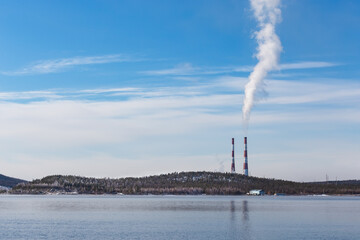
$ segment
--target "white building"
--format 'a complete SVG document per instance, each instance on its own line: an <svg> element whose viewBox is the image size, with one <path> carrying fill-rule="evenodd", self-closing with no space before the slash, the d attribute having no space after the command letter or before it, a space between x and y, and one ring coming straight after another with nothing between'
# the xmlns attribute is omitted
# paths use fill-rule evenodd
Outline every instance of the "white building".
<svg viewBox="0 0 360 240"><path fill-rule="evenodd" d="M252 190L250 190L249 195L264 195L265 194L264 190L256 189Z"/></svg>

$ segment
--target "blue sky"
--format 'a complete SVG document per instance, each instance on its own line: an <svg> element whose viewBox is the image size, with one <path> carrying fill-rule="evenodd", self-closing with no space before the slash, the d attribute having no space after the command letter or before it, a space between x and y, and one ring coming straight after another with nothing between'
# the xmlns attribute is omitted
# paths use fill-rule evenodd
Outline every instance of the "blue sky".
<svg viewBox="0 0 360 240"><path fill-rule="evenodd" d="M1 1L0 7L0 161L2 174L28 179L38 178L51 174L71 174L100 177L142 176L177 171L202 170L229 171L231 160L231 138L235 136L236 172L242 172L242 120L241 111L245 84L255 62L256 42L253 36L257 25L248 1L135 1ZM302 181L325 180L326 173L332 179L359 179L360 161L360 1L332 1L288 0L281 3L282 21L276 27L283 47L279 69L270 73L266 79L267 97L258 102L252 110L249 131L249 169L251 175Z"/></svg>

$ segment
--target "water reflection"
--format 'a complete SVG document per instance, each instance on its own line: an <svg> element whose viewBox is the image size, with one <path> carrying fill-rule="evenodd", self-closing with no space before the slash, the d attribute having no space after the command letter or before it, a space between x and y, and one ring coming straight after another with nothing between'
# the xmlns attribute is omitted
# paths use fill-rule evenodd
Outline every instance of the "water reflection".
<svg viewBox="0 0 360 240"><path fill-rule="evenodd" d="M249 216L249 209L248 202L247 200L243 200L242 203L242 217L243 235L243 239L250 240L252 239L251 226Z"/></svg>
<svg viewBox="0 0 360 240"><path fill-rule="evenodd" d="M232 200L231 202L230 200L230 226L229 239L251 240L253 239L252 235L251 228L249 213L250 210L248 201L246 200L240 201L242 202L237 202ZM239 216L241 213L241 217ZM236 218L239 217L239 219Z"/></svg>
<svg viewBox="0 0 360 240"><path fill-rule="evenodd" d="M228 239L241 239L237 236L239 236L238 223L236 217L236 208L235 201L231 200L230 203L230 226Z"/></svg>
<svg viewBox="0 0 360 240"><path fill-rule="evenodd" d="M235 221L236 213L235 202L233 201L231 201L230 204L231 220L231 222L234 222Z"/></svg>
<svg viewBox="0 0 360 240"><path fill-rule="evenodd" d="M247 200L243 200L242 203L242 207L243 221L249 221L249 213L248 202Z"/></svg>

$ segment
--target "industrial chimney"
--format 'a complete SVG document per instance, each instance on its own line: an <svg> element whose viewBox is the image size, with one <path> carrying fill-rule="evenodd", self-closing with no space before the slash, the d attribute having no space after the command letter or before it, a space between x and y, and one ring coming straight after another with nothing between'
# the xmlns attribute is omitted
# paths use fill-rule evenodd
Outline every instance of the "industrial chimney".
<svg viewBox="0 0 360 240"><path fill-rule="evenodd" d="M244 156L245 160L244 165L243 169L244 167L244 175L247 176L248 176L248 162L247 147L247 137L244 137L244 146L245 144Z"/></svg>
<svg viewBox="0 0 360 240"><path fill-rule="evenodd" d="M232 160L231 169L231 173L235 173L235 166L234 151L234 138L232 138Z"/></svg>

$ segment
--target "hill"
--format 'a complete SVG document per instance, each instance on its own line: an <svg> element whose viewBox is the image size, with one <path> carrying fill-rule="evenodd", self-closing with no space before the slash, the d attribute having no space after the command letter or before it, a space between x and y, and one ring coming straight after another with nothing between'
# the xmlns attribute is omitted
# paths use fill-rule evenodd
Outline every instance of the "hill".
<svg viewBox="0 0 360 240"><path fill-rule="evenodd" d="M0 186L9 187L9 188L13 187L18 184L21 183L25 183L26 181L24 180L10 177L0 174Z"/></svg>
<svg viewBox="0 0 360 240"><path fill-rule="evenodd" d="M360 194L360 186L352 184L314 183L301 183L289 181L271 179L252 177L247 177L241 174L236 174L212 172L178 172L167 174L136 178L120 178L116 179L102 178L100 179L75 176L67 176L57 175L49 176L26 183L22 183L16 186L12 189L11 193L18 194L72 193L85 194L143 194L200 194L223 195L236 195L245 194L252 189L262 189L268 194L280 193L291 194Z"/></svg>
<svg viewBox="0 0 360 240"><path fill-rule="evenodd" d="M319 182L314 182L312 183L325 184L332 184L347 185L360 185L360 180L338 180L340 181L335 181Z"/></svg>

